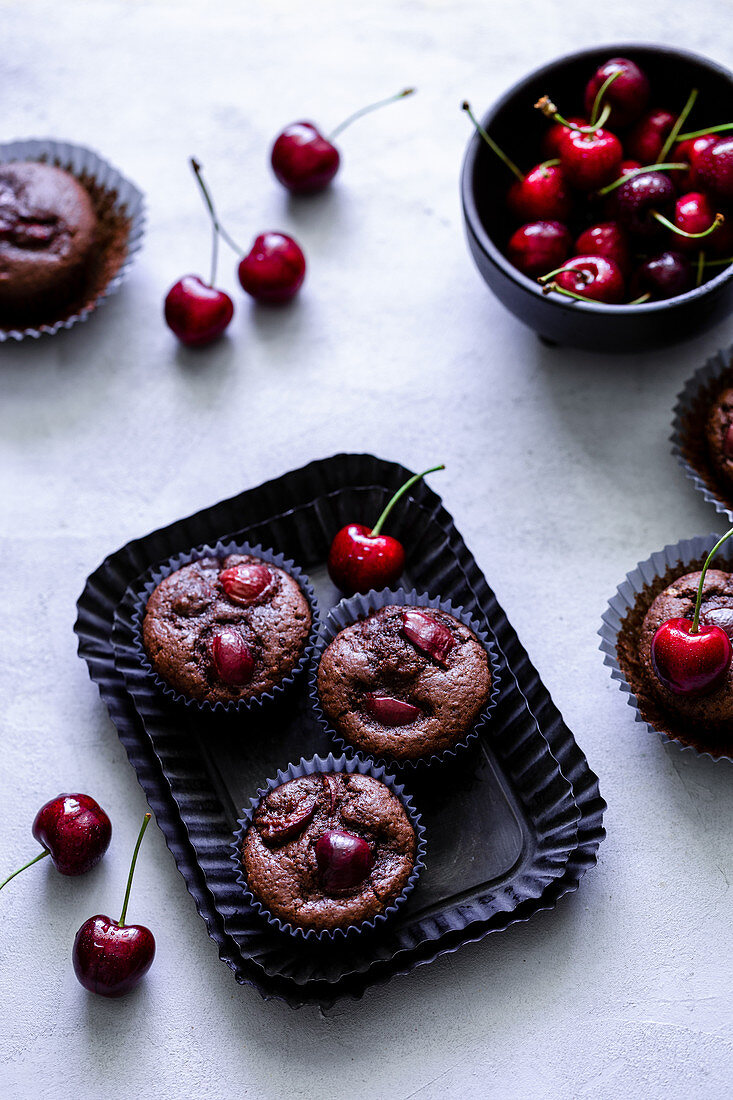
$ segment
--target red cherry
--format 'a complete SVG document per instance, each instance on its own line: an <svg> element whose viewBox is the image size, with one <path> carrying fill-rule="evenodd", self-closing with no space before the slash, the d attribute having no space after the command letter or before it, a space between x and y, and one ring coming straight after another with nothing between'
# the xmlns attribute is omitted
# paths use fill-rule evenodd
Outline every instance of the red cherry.
<svg viewBox="0 0 733 1100"><path fill-rule="evenodd" d="M697 164L700 154L707 148L717 141L715 134L705 134L697 137L684 140L678 144L671 155L672 162L686 162L689 166L686 171L675 169L669 174L680 191L685 192L695 189L698 185L697 170Z"/></svg>
<svg viewBox="0 0 733 1100"><path fill-rule="evenodd" d="M642 165L639 161L631 159L624 159L621 163L619 172L619 176L624 176L632 174L642 167Z"/></svg>
<svg viewBox="0 0 733 1100"><path fill-rule="evenodd" d="M701 192L691 192L681 196L677 201L673 220L675 226L689 233L701 233L710 228L715 219L715 213L706 195ZM678 250L695 252L708 247L708 241L712 241L720 230L716 228L709 238L699 239L689 238L677 233L672 233L674 248Z"/></svg>
<svg viewBox="0 0 733 1100"><path fill-rule="evenodd" d="M313 793L302 798L299 802L290 812L278 814L271 810L266 801L260 804L255 814L254 823L264 843L271 848L281 845L299 835L314 816L317 803L317 798Z"/></svg>
<svg viewBox="0 0 733 1100"><path fill-rule="evenodd" d="M559 122L555 122L548 129L543 137L542 146L543 157L548 160L558 158L560 141L564 135L571 127ZM567 121L578 126L589 126L588 120L576 116L570 116Z"/></svg>
<svg viewBox="0 0 733 1100"><path fill-rule="evenodd" d="M32 835L43 848L41 852L0 882L0 889L24 870L47 856L61 874L69 876L81 875L92 868L99 862L109 846L112 829L109 817L94 799L84 793L61 794L47 803L37 812L32 827Z"/></svg>
<svg viewBox="0 0 733 1100"><path fill-rule="evenodd" d="M320 836L315 846L315 854L322 885L327 891L335 893L350 890L362 883L369 873L374 862L370 846L363 838L341 830L329 830Z"/></svg>
<svg viewBox="0 0 733 1100"><path fill-rule="evenodd" d="M435 619L431 614L415 609L410 609L402 613L403 629L404 635L418 651L427 655L445 667L448 654L456 647L457 643L450 629Z"/></svg>
<svg viewBox="0 0 733 1100"><path fill-rule="evenodd" d="M635 272L631 282L631 295L632 300L646 294L653 300L664 300L684 293L692 288L693 280L693 273L688 259L678 252L665 251L646 260Z"/></svg>
<svg viewBox="0 0 733 1100"><path fill-rule="evenodd" d="M624 280L621 270L613 260L600 256L585 255L573 257L565 263L555 277L555 283L561 288L586 299L611 304L617 304L623 300L625 289Z"/></svg>
<svg viewBox="0 0 733 1100"><path fill-rule="evenodd" d="M186 275L172 286L165 299L164 314L166 323L183 344L194 347L206 345L218 338L225 331L235 313L232 300L225 292L207 284L198 275Z"/></svg>
<svg viewBox="0 0 733 1100"><path fill-rule="evenodd" d="M219 575L219 580L228 598L234 602L246 606L250 604L265 592L274 583L274 576L272 572L265 564L253 563L242 563L222 571Z"/></svg>
<svg viewBox="0 0 733 1100"><path fill-rule="evenodd" d="M238 276L243 289L257 301L276 304L286 302L293 298L305 279L306 266L305 257L300 247L293 238L277 232L268 232L257 236L251 250L239 263Z"/></svg>
<svg viewBox="0 0 733 1100"><path fill-rule="evenodd" d="M623 154L621 143L615 135L601 127L592 133L570 130L561 138L559 154L565 176L571 185L585 191L590 191L602 187L618 177Z"/></svg>
<svg viewBox="0 0 733 1100"><path fill-rule="evenodd" d="M630 232L641 237L648 238L662 235L667 231L657 220L654 215L658 213L668 217L672 214L675 194L672 183L664 173L655 171L651 171L628 177L617 189L615 204L619 221Z"/></svg>
<svg viewBox="0 0 733 1100"><path fill-rule="evenodd" d="M645 109L649 98L649 82L642 70L631 60L624 58L612 58L598 68L586 86L584 103L586 112L590 118L596 98L602 86L611 75L618 74L602 95L601 106L608 104L612 108L608 124L613 127L624 127L637 120Z"/></svg>
<svg viewBox="0 0 733 1100"><path fill-rule="evenodd" d="M512 264L528 277L536 277L561 265L570 253L572 239L568 230L562 223L554 221L536 221L523 226L516 230L509 241L507 251L508 258Z"/></svg>
<svg viewBox="0 0 733 1100"><path fill-rule="evenodd" d="M573 205L573 200L562 171L558 165L545 166L541 164L530 170L522 180L515 181L508 190L507 203L512 214L521 222L527 222L539 220L553 220L564 222L570 215Z"/></svg>
<svg viewBox="0 0 733 1100"><path fill-rule="evenodd" d="M151 815L147 813L144 818L132 858L120 922L114 922L104 915L97 915L84 922L76 934L72 951L72 959L75 973L80 983L89 991L111 998L122 996L133 988L150 968L155 954L155 942L152 932L144 926L124 924L138 852Z"/></svg>
<svg viewBox="0 0 733 1100"><path fill-rule="evenodd" d="M695 169L697 181L700 187L712 192L715 198L727 202L733 202L733 136L725 136L704 147L695 158Z"/></svg>
<svg viewBox="0 0 733 1100"><path fill-rule="evenodd" d="M575 243L575 251L577 255L586 256L599 256L613 261L624 275L628 273L631 261L628 241L625 231L614 221L608 221L592 226L580 234Z"/></svg>
<svg viewBox="0 0 733 1100"><path fill-rule="evenodd" d="M251 680L254 669L254 657L239 631L232 627L220 627L212 637L209 644L211 656L218 676L223 682L233 686L240 686L247 683Z"/></svg>
<svg viewBox="0 0 733 1100"><path fill-rule="evenodd" d="M712 689L726 676L731 660L731 644L727 634L721 627L714 625L701 625L696 633L692 633L692 621L682 618L673 618L662 623L655 633L651 645L651 658L655 673L667 689L677 694L688 695L701 694Z"/></svg>
<svg viewBox="0 0 733 1100"><path fill-rule="evenodd" d="M371 590L389 587L398 581L404 569L405 553L401 543L393 537L381 534L382 527L394 506L404 493L427 474L445 468L440 465L413 476L392 496L373 528L357 523L348 524L337 533L330 547L327 564L331 580L346 594L365 593Z"/></svg>
<svg viewBox="0 0 733 1100"><path fill-rule="evenodd" d="M390 727L398 727L410 724L422 716L422 711L416 706L394 697L372 693L368 693L364 698L365 710L382 725Z"/></svg>
<svg viewBox="0 0 733 1100"><path fill-rule="evenodd" d="M648 112L636 123L626 138L624 143L626 155L639 161L640 165L647 165L657 163L664 144L676 121L676 116L665 110L657 109Z"/></svg>

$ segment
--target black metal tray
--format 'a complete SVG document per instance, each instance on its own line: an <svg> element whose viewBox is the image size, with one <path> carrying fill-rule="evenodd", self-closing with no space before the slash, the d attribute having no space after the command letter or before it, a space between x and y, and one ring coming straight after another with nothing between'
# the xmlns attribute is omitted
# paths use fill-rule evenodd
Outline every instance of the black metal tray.
<svg viewBox="0 0 733 1100"><path fill-rule="evenodd" d="M438 497L422 484L395 514L393 530L408 546L407 580L411 584L459 603L484 619L495 634L504 660L501 700L477 751L440 775L409 784L428 831L427 869L405 912L378 936L363 937L350 951L299 949L267 927L245 906L229 860L228 845L240 807L266 779L291 760L327 751L325 736L310 715L305 687L255 721L198 715L169 703L157 693L131 656L131 617L147 569L170 554L225 536L258 541L290 554L311 574L323 610L338 598L322 566L331 536L346 520L377 515L386 497L410 475L403 467L368 456L342 455L306 466L127 545L110 557L91 576L78 604L79 653L86 659L180 869L213 938L238 981L254 984L265 997L281 997L294 1006L313 1001L325 1005L343 996L360 996L365 988L555 904L595 861L605 807L593 775Z"/></svg>

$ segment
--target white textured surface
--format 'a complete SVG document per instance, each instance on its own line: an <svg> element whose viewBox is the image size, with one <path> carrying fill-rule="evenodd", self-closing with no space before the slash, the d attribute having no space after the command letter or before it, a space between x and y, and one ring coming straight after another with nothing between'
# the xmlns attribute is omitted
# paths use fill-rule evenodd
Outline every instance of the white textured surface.
<svg viewBox="0 0 733 1100"><path fill-rule="evenodd" d="M573 48L605 41L665 41L731 60L729 1L499 2L240 3L50 3L2 2L2 138L50 135L90 144L127 172L150 196L147 244L124 290L85 326L47 341L0 349L0 497L2 501L0 859L8 870L34 851L28 828L38 805L64 788L88 790L109 810L116 831L107 859L83 880L63 879L43 863L15 881L0 897L3 1008L0 1025L0 1094L10 1097L388 1097L727 1097L733 1089L731 892L733 769L678 752L644 731L602 665L595 634L605 601L628 569L662 544L721 525L678 470L667 441L674 397L693 368L732 337L730 322L676 350L615 360L544 348L490 296L473 268L462 239L456 175L468 131L458 106L468 95L480 109L532 66ZM116 909L145 800L74 644L74 603L91 568L123 541L307 461L343 449L370 450L417 468L443 458L449 469L433 479L597 772L610 807L599 866L559 908L322 1015L263 1002L223 967L157 829L148 831L129 916L150 925L158 941L158 960L140 991L118 1003L90 997L76 984L68 957L74 931L89 914ZM185 161L200 156L230 230L245 241L267 226L293 231L307 250L310 275L298 304L281 313L255 310L239 298L230 338L201 356L179 350L160 320L162 294L181 273L208 267L208 228ZM304 115L331 125L358 105L414 81L421 93L343 135L344 171L333 191L306 204L289 202L267 172L265 151L280 125Z"/></svg>

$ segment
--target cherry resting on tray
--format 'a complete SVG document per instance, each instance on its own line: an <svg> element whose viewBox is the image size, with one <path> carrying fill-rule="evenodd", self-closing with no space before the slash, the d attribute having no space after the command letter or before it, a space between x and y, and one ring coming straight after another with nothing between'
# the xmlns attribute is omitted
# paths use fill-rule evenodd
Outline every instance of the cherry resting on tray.
<svg viewBox="0 0 733 1100"><path fill-rule="evenodd" d="M284 187L294 194L313 194L326 188L337 174L340 164L340 155L332 140L349 125L365 114L414 93L414 89L408 88L393 96L360 109L337 126L328 137L324 137L313 123L304 121L290 124L276 138L271 151L271 163L275 176Z"/></svg>
<svg viewBox="0 0 733 1100"><path fill-rule="evenodd" d="M202 182L199 164L191 158L191 165L202 192L211 217L213 227L211 273L208 285L199 275L186 275L172 286L165 298L164 313L166 323L183 344L193 347L202 347L217 339L226 330L234 314L234 306L230 297L223 291L215 287L218 253L218 225L210 198Z"/></svg>
<svg viewBox="0 0 733 1100"><path fill-rule="evenodd" d="M329 575L338 588L347 595L388 587L397 582L404 569L405 553L402 545L396 538L381 534L384 524L395 504L414 484L430 473L445 469L444 465L438 465L411 477L390 499L373 528L357 523L348 524L337 533L332 542L327 561Z"/></svg>
<svg viewBox="0 0 733 1100"><path fill-rule="evenodd" d="M724 542L733 535L733 527L715 545L707 556L701 572L692 621L685 618L673 618L662 623L655 632L651 645L651 659L655 673L664 686L676 694L687 695L702 694L715 688L726 677L731 661L731 643L725 630L714 624L700 625L700 610L705 577L712 558Z"/></svg>
<svg viewBox="0 0 733 1100"><path fill-rule="evenodd" d="M306 273L306 261L302 250L293 238L281 233L271 231L259 235L255 240L249 253L241 259L238 268L238 278L243 289L256 300L268 304L280 304L291 300L301 287Z"/></svg>
<svg viewBox="0 0 733 1100"><path fill-rule="evenodd" d="M81 875L96 865L104 855L110 843L112 829L110 820L106 813L93 798L85 794L61 794L47 803L38 811L32 826L32 835L42 846L44 850L0 883L0 889L23 870L47 856L61 874L69 876Z"/></svg>
<svg viewBox="0 0 733 1100"><path fill-rule="evenodd" d="M149 970L155 954L155 942L152 932L144 926L124 924L138 852L151 815L146 812L138 837L131 863L121 917L118 923L103 915L97 915L87 920L77 932L72 951L74 971L80 983L90 991L111 998L122 996L131 990Z"/></svg>

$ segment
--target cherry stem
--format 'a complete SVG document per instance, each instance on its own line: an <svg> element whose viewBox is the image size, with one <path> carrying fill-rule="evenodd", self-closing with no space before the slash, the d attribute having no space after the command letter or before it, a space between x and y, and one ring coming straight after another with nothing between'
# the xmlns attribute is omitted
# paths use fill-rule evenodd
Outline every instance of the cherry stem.
<svg viewBox="0 0 733 1100"><path fill-rule="evenodd" d="M701 285L704 272L705 260L705 251L699 250L696 275L696 288Z"/></svg>
<svg viewBox="0 0 733 1100"><path fill-rule="evenodd" d="M675 234L690 239L696 239L706 237L716 229L725 220L723 214L717 213L709 227L703 231L695 233L686 231L677 226L665 216L657 211L651 211L653 217L661 224L667 228L672 230Z"/></svg>
<svg viewBox="0 0 733 1100"><path fill-rule="evenodd" d="M533 106L538 109L548 118L574 131L585 134L591 134L602 128L611 113L611 107L606 105L597 123L586 126L571 122L559 113L555 105L548 96L542 96Z"/></svg>
<svg viewBox="0 0 733 1100"><path fill-rule="evenodd" d="M698 130L699 131L690 132L678 135L678 141L684 141L690 140L710 134L729 131L733 128L733 122L730 122Z"/></svg>
<svg viewBox="0 0 733 1100"><path fill-rule="evenodd" d="M214 287L215 283L218 257L218 240L221 229L210 194L203 178L202 167L196 159L191 156L190 164L202 194L206 206L209 212L212 224L212 252L210 285Z"/></svg>
<svg viewBox="0 0 733 1100"><path fill-rule="evenodd" d="M566 263L563 265L539 277L537 281L543 284L554 277L556 275L562 272L570 270L571 271L575 269L569 268ZM583 271L578 271L578 275L580 276L584 275Z"/></svg>
<svg viewBox="0 0 733 1100"><path fill-rule="evenodd" d="M621 74L621 70L618 69L610 75L600 87L597 93L594 101L590 119L591 125L595 124L600 106L603 96L608 88Z"/></svg>
<svg viewBox="0 0 733 1100"><path fill-rule="evenodd" d="M709 260L705 260L705 266L727 266L733 263L733 256L728 257L724 258Z"/></svg>
<svg viewBox="0 0 733 1100"><path fill-rule="evenodd" d="M370 533L370 537L375 537L379 535L386 520L395 505L404 494L416 483L432 472L436 472L445 469L445 464L440 464L413 476L394 494L382 512Z"/></svg>
<svg viewBox="0 0 733 1100"><path fill-rule="evenodd" d="M679 170L686 170L690 165L680 162L670 162L668 163L659 163L640 167L636 169L629 170L616 180L602 188L596 193L600 196L604 196L623 184L629 179L640 174L652 171Z"/></svg>
<svg viewBox="0 0 733 1100"><path fill-rule="evenodd" d="M538 167L544 168L548 168L553 166L557 166L561 164L560 158L556 158L543 161Z"/></svg>
<svg viewBox="0 0 733 1100"><path fill-rule="evenodd" d="M134 872L139 850L145 831L151 818L151 813L146 813L140 830L133 854L121 916L117 926L121 928L124 927Z"/></svg>
<svg viewBox="0 0 733 1100"><path fill-rule="evenodd" d="M692 624L690 633L694 634L698 632L700 612L704 581L708 568L713 557L726 540L733 535L733 527L727 533L718 540L709 553L706 559L701 572L698 588Z"/></svg>
<svg viewBox="0 0 733 1100"><path fill-rule="evenodd" d="M49 850L45 849L24 865L16 870L0 883L0 890L15 877L28 868L50 854Z"/></svg>
<svg viewBox="0 0 733 1100"><path fill-rule="evenodd" d="M648 292L643 294L637 298L629 302L629 305L642 304L650 300L651 294Z"/></svg>
<svg viewBox="0 0 733 1100"><path fill-rule="evenodd" d="M584 302L591 302L594 300L587 297L564 288L554 282L543 284L543 294L548 294L553 292Z"/></svg>
<svg viewBox="0 0 733 1100"><path fill-rule="evenodd" d="M466 112L477 131L486 143L510 170L521 183L525 179L524 175L517 166L500 148L489 135L479 121L475 117L468 101L464 101L462 105L462 110Z"/></svg>
<svg viewBox="0 0 733 1100"><path fill-rule="evenodd" d="M669 152L677 140L679 132L693 107L699 93L697 89L693 89L690 94L686 103L679 115L666 140L660 152L659 160L664 161Z"/></svg>
<svg viewBox="0 0 733 1100"><path fill-rule="evenodd" d="M361 108L349 116L334 129L327 139L332 142L336 136L358 119L366 114L379 109L394 102L414 94L416 90L415 88L407 88L394 95Z"/></svg>

